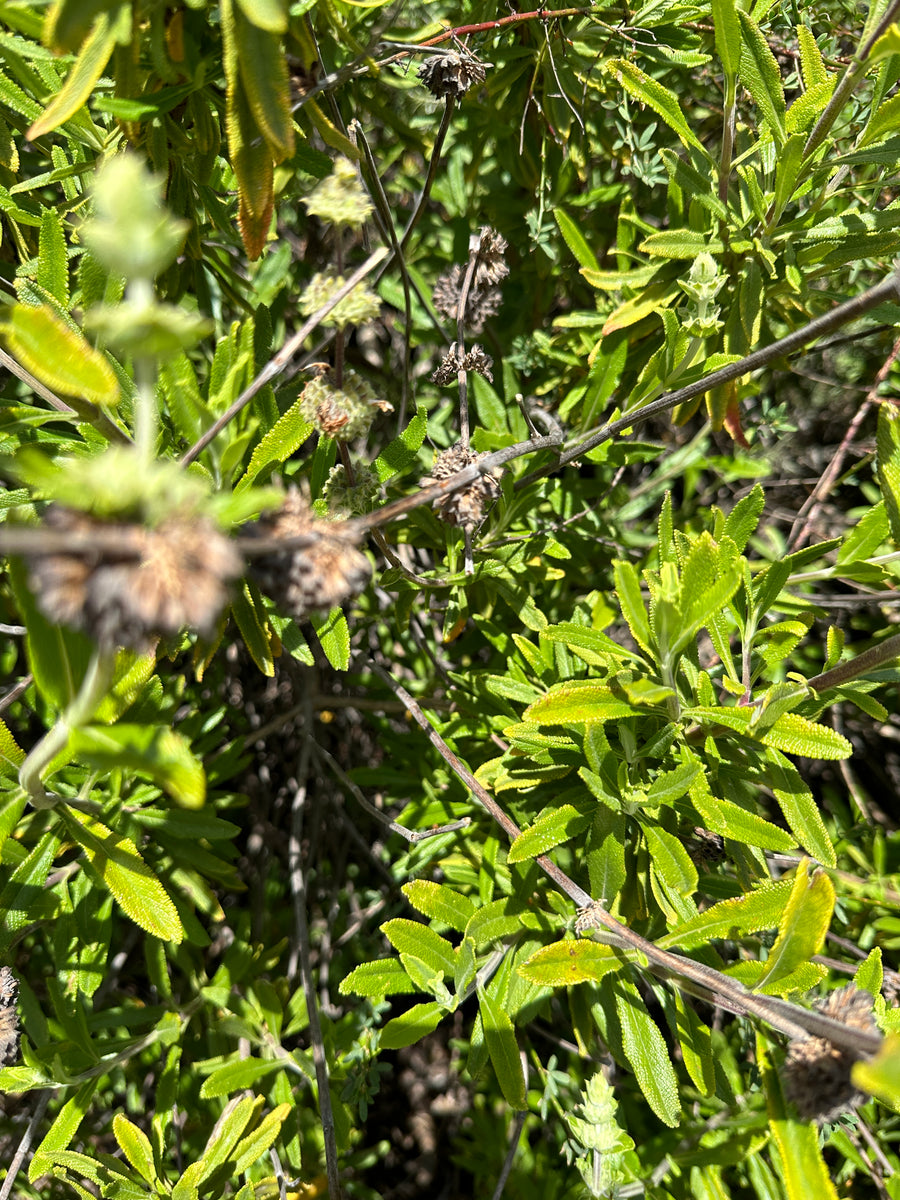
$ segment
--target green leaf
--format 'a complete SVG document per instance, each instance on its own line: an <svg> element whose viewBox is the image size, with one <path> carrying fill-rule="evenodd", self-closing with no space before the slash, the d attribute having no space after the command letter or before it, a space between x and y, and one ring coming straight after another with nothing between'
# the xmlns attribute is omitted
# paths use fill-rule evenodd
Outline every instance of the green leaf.
<svg viewBox="0 0 900 1200"><path fill-rule="evenodd" d="M465 932L468 923L477 910L472 900L447 886L427 880L417 880L403 885L401 890L413 906L429 918L445 923L459 932Z"/></svg>
<svg viewBox="0 0 900 1200"><path fill-rule="evenodd" d="M850 757L853 749L847 739L832 729L808 720L795 713L788 713L783 715L757 739L765 745L774 747L787 753L822 759L841 759ZM751 738L755 737L753 726L753 710L746 707L729 706L725 707L699 707L686 711L685 716L702 724L719 724Z"/></svg>
<svg viewBox="0 0 900 1200"><path fill-rule="evenodd" d="M615 560L614 565L614 578L616 595L623 615L636 642L648 655L653 656L652 646L653 642L647 613L641 595L640 580L634 565L624 560Z"/></svg>
<svg viewBox="0 0 900 1200"><path fill-rule="evenodd" d="M622 59L613 59L605 64L605 70L618 80L627 91L654 110L676 134L685 146L693 147L705 155L705 149L692 131L684 116L676 96L629 61Z"/></svg>
<svg viewBox="0 0 900 1200"><path fill-rule="evenodd" d="M52 1158L57 1152L67 1149L71 1143L90 1107L91 1101L100 1081L98 1077L81 1084L75 1093L63 1106L55 1118L49 1130L34 1153L28 1169L28 1180L32 1183L49 1171Z"/></svg>
<svg viewBox="0 0 900 1200"><path fill-rule="evenodd" d="M284 33L287 29L287 15L286 6L283 0L237 0L239 7L248 20L254 25L271 33Z"/></svg>
<svg viewBox="0 0 900 1200"><path fill-rule="evenodd" d="M81 399L92 404L111 407L117 404L119 397L118 381L104 354L92 347L78 330L62 321L48 306L33 307L15 303L11 310L9 323L2 327L9 350L18 361L39 380L55 392Z"/></svg>
<svg viewBox="0 0 900 1200"><path fill-rule="evenodd" d="M415 462L427 431L427 416L425 407L419 406L416 414L407 426L379 455L375 462L375 468L382 485L404 471Z"/></svg>
<svg viewBox="0 0 900 1200"><path fill-rule="evenodd" d="M523 715L523 720L540 725L547 725L616 720L636 714L631 705L613 695L611 688L606 685L579 681L553 685L541 699L530 705Z"/></svg>
<svg viewBox="0 0 900 1200"><path fill-rule="evenodd" d="M623 965L621 954L612 948L587 939L566 939L541 948L518 967L518 973L525 979L534 984L550 987L570 986L587 981L597 981L610 972L621 969Z"/></svg>
<svg viewBox="0 0 900 1200"><path fill-rule="evenodd" d="M489 902L477 910L467 925L465 935L479 948L492 942L516 934L526 925L537 925L539 918L534 914L526 910L521 902L511 897L505 897L499 900Z"/></svg>
<svg viewBox="0 0 900 1200"><path fill-rule="evenodd" d="M283 1064L277 1059L263 1059L251 1056L247 1056L224 1064L216 1068L204 1081L200 1089L200 1096L205 1099L229 1095L239 1090L258 1086L266 1077L276 1071L283 1069Z"/></svg>
<svg viewBox="0 0 900 1200"><path fill-rule="evenodd" d="M853 981L857 988L867 991L874 997L880 996L884 980L881 947L875 947L870 952L867 958L860 964L855 973Z"/></svg>
<svg viewBox="0 0 900 1200"><path fill-rule="evenodd" d="M727 208L719 198L711 175L704 176L695 167L668 148L661 148L659 152L669 176L684 191L686 200L695 201L723 222L727 217Z"/></svg>
<svg viewBox="0 0 900 1200"><path fill-rule="evenodd" d="M233 591L231 610L245 644L255 664L264 675L270 677L274 676L274 663L268 622L261 598L255 586L245 579L239 588Z"/></svg>
<svg viewBox="0 0 900 1200"><path fill-rule="evenodd" d="M309 619L315 630L322 648L332 667L338 671L346 671L350 660L350 636L348 624L342 610L336 605L326 617L316 613L311 613Z"/></svg>
<svg viewBox="0 0 900 1200"><path fill-rule="evenodd" d="M883 403L878 406L877 441L877 474L889 521L892 539L896 545L900 545L900 412L895 406L888 403Z"/></svg>
<svg viewBox="0 0 900 1200"><path fill-rule="evenodd" d="M281 38L277 32L272 32L247 20L240 7L232 10L233 20L222 19L223 37L233 38L235 55L248 106L257 127L270 147L275 162L281 162L293 152L294 139L288 71Z"/></svg>
<svg viewBox="0 0 900 1200"><path fill-rule="evenodd" d="M70 731L69 748L76 757L107 772L118 769L131 769L154 780L179 804L187 808L200 808L205 801L206 781L202 763L192 754L188 741L169 727L120 724L113 726L82 726Z"/></svg>
<svg viewBox="0 0 900 1200"><path fill-rule="evenodd" d="M341 995L354 994L370 998L381 997L393 994L410 993L417 990L397 959L386 959L361 964L342 980L339 989Z"/></svg>
<svg viewBox="0 0 900 1200"><path fill-rule="evenodd" d="M42 213L38 261L37 282L65 308L69 301L69 289L68 266L66 243L61 220L55 209L47 209Z"/></svg>
<svg viewBox="0 0 900 1200"><path fill-rule="evenodd" d="M807 962L820 951L832 917L836 896L833 884L824 872L815 870L810 878L808 871L809 860L803 858L797 868L790 894L780 921L778 937L769 953L764 971L756 985L757 990L766 990L768 986L794 971L800 965Z"/></svg>
<svg viewBox="0 0 900 1200"><path fill-rule="evenodd" d="M265 468L273 464L280 464L296 452L312 433L314 426L302 416L301 410L302 400L297 400L274 424L255 447L245 473L235 486L235 492L239 492L252 483Z"/></svg>
<svg viewBox="0 0 900 1200"><path fill-rule="evenodd" d="M389 1021L380 1033L379 1044L382 1049L399 1049L414 1044L430 1034L439 1024L445 1008L436 1002L432 1001L416 1005L400 1016Z"/></svg>
<svg viewBox="0 0 900 1200"><path fill-rule="evenodd" d="M176 908L154 872L146 865L133 842L109 829L90 815L67 807L61 809L69 833L84 850L89 862L129 917L141 928L161 939L178 944L182 941L184 933Z"/></svg>
<svg viewBox="0 0 900 1200"><path fill-rule="evenodd" d="M676 987L672 998L674 1005L674 1018L670 1021L681 1048L683 1061L690 1077L701 1094L709 1096L715 1092L716 1076L711 1034L708 1026L701 1021L678 987Z"/></svg>
<svg viewBox="0 0 900 1200"><path fill-rule="evenodd" d="M513 1109L522 1110L526 1108L526 1085L519 1050L511 1020L503 1008L492 1000L486 991L479 989L478 996L487 1049L505 1100Z"/></svg>
<svg viewBox="0 0 900 1200"><path fill-rule="evenodd" d="M599 263L575 221L562 209L557 207L552 211L567 247L573 255L581 268L599 271Z"/></svg>
<svg viewBox="0 0 900 1200"><path fill-rule="evenodd" d="M699 764L695 762L687 762L673 769L660 774L647 791L647 800L654 804L671 804L688 792L702 770Z"/></svg>
<svg viewBox="0 0 900 1200"><path fill-rule="evenodd" d="M826 866L833 867L837 865L834 848L821 815L810 790L794 766L778 751L771 748L765 753L769 766L769 780L787 823L798 843L814 858Z"/></svg>
<svg viewBox="0 0 900 1200"><path fill-rule="evenodd" d="M31 142L55 129L77 113L86 102L103 72L115 48L117 35L117 24L111 14L103 13L97 20L92 31L82 44L77 57L64 83L36 121L31 126L25 135Z"/></svg>
<svg viewBox="0 0 900 1200"><path fill-rule="evenodd" d="M513 841L508 852L508 862L516 863L544 854L550 849L576 836L589 826L592 820L591 814L581 813L569 803L546 811L528 828L523 831Z"/></svg>
<svg viewBox="0 0 900 1200"><path fill-rule="evenodd" d="M696 890L698 881L697 870L686 850L676 836L663 828L647 824L642 827L652 861L660 875L670 887L683 896L689 896Z"/></svg>
<svg viewBox="0 0 900 1200"><path fill-rule="evenodd" d="M650 1107L665 1124L673 1128L678 1125L681 1114L677 1077L671 1063L665 1041L657 1025L650 1015L634 984L621 978L615 988L616 1011L621 1026L623 1050L640 1087Z"/></svg>
<svg viewBox="0 0 900 1200"><path fill-rule="evenodd" d="M452 976L455 968L455 954L453 946L428 926L416 921L402 918L395 918L381 926L381 930L397 951L421 958L434 972Z"/></svg>
<svg viewBox="0 0 900 1200"><path fill-rule="evenodd" d="M662 948L679 947L687 952L714 939L738 940L744 935L778 927L793 886L791 879L766 884L745 895L720 901L659 939L657 944Z"/></svg>
<svg viewBox="0 0 900 1200"><path fill-rule="evenodd" d="M292 1111L293 1105L286 1103L282 1103L268 1113L252 1132L245 1136L236 1147L234 1153L234 1172L239 1175L246 1171L261 1159L271 1147L279 1136L282 1126Z"/></svg>
<svg viewBox="0 0 900 1200"><path fill-rule="evenodd" d="M116 1113L113 1119L113 1134L127 1161L148 1183L155 1184L157 1176L151 1144L145 1133L120 1113Z"/></svg>
<svg viewBox="0 0 900 1200"><path fill-rule="evenodd" d="M740 65L742 39L741 38L741 28L734 0L712 0L711 8L715 32L715 41L716 51L722 63L726 77L735 78Z"/></svg>
<svg viewBox="0 0 900 1200"><path fill-rule="evenodd" d="M651 234L640 243L638 250L653 257L665 259L695 259L699 254L706 253L714 255L723 253L725 248L722 242L706 233L683 228L666 230Z"/></svg>
<svg viewBox="0 0 900 1200"><path fill-rule="evenodd" d="M783 85L777 62L757 24L745 11L737 10L743 34L741 57L741 78L770 127L777 145L783 145L786 139L785 117L786 107Z"/></svg>
<svg viewBox="0 0 900 1200"><path fill-rule="evenodd" d="M854 1085L867 1093L877 1097L894 1110L900 1108L900 1036L895 1033L887 1036L881 1048L873 1059L857 1061L852 1067L851 1076Z"/></svg>
<svg viewBox="0 0 900 1200"><path fill-rule="evenodd" d="M810 29L801 22L796 27L800 56L802 77L807 90L830 81L827 70L816 40Z"/></svg>

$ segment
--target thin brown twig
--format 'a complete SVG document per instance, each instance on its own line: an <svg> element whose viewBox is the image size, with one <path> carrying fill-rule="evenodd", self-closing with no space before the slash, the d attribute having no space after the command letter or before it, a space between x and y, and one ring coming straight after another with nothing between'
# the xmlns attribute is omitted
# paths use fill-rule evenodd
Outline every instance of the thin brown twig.
<svg viewBox="0 0 900 1200"><path fill-rule="evenodd" d="M788 539L788 552L793 553L802 546L821 509L823 502L833 489L841 473L846 456L871 406L876 402L878 391L900 353L900 338L898 338L878 372L872 386L868 391L848 426L837 450L812 492L800 509Z"/></svg>

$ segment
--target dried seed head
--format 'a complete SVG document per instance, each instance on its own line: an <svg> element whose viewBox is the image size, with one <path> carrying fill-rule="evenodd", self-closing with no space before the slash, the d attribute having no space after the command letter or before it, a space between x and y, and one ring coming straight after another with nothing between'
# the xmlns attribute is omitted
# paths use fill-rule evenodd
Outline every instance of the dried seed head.
<svg viewBox="0 0 900 1200"><path fill-rule="evenodd" d="M434 505L435 511L447 524L458 526L471 533L484 519L487 507L500 495L500 484L492 474L480 475L471 485L437 500ZM427 486L452 476L485 456L459 443L435 454L431 475L420 480L422 486Z"/></svg>
<svg viewBox="0 0 900 1200"><path fill-rule="evenodd" d="M418 76L429 91L437 98L449 96L459 100L473 85L482 83L486 76L486 67L479 60L470 54L456 50L431 55L422 63L418 70Z"/></svg>
<svg viewBox="0 0 900 1200"><path fill-rule="evenodd" d="M302 201L309 213L335 225L357 229L361 227L373 210L373 206L359 182L356 169L348 159L340 156L334 163L331 175L327 177Z"/></svg>
<svg viewBox="0 0 900 1200"><path fill-rule="evenodd" d="M342 329L349 325L361 325L378 317L381 310L379 298L360 283L321 320L322 325L332 325ZM346 282L343 276L317 272L312 278L299 299L298 306L303 316L311 316L324 306Z"/></svg>
<svg viewBox="0 0 900 1200"><path fill-rule="evenodd" d="M53 531L80 535L82 542L94 533L103 537L96 550L31 555L30 582L39 608L49 620L82 630L106 646L126 646L145 652L155 636L175 634L186 626L210 635L228 598L228 584L242 573L243 565L238 552L208 519L195 516L173 516L151 529L139 525L102 522L86 514L58 506L49 507L44 524ZM109 547L108 534L115 533L116 549Z"/></svg>
<svg viewBox="0 0 900 1200"><path fill-rule="evenodd" d="M464 315L464 323L476 335L482 332L487 319L498 311L502 302L502 296L498 287L489 284L479 285L476 277L468 293ZM467 272L459 264L455 264L436 281L433 291L433 303L439 314L451 321L456 322L462 286Z"/></svg>
<svg viewBox="0 0 900 1200"><path fill-rule="evenodd" d="M500 234L488 226L483 226L480 231L480 240L478 252L478 263L476 267L476 281L480 286L498 284L509 274L509 268L504 258L508 243Z"/></svg>
<svg viewBox="0 0 900 1200"><path fill-rule="evenodd" d="M351 371L345 371L342 388L336 388L331 372L323 372L308 382L300 396L300 411L304 418L312 423L325 436L347 441L363 436L367 433L378 411L392 411L390 404L376 398L374 391L366 379Z"/></svg>
<svg viewBox="0 0 900 1200"><path fill-rule="evenodd" d="M288 492L280 510L264 517L246 530L252 536L283 539L306 536L309 544L283 553L266 554L253 560L251 571L261 587L283 612L299 620L315 611L328 610L351 599L364 590L371 576L371 566L366 556L356 547L357 538L347 533L344 522L316 518L305 499L297 489Z"/></svg>
<svg viewBox="0 0 900 1200"><path fill-rule="evenodd" d="M460 370L477 372L485 377L490 382L494 381L491 369L494 362L485 352L481 346L475 345L463 356L459 355L456 344L454 342L437 369L432 373L431 380L439 386L446 386L455 381Z"/></svg>
<svg viewBox="0 0 900 1200"><path fill-rule="evenodd" d="M17 1013L15 1006L18 995L18 982L9 967L5 966L0 969L0 1067L12 1064L18 1056L19 1033Z"/></svg>
<svg viewBox="0 0 900 1200"><path fill-rule="evenodd" d="M803 1120L831 1121L863 1101L866 1097L856 1089L851 1080L851 1069L857 1058L852 1052L840 1049L824 1038L811 1037L793 1042L789 1047L784 1068L784 1088L787 1098L794 1103ZM849 983L815 1004L818 1011L853 1028L868 1032L877 1030L872 1012L873 996Z"/></svg>

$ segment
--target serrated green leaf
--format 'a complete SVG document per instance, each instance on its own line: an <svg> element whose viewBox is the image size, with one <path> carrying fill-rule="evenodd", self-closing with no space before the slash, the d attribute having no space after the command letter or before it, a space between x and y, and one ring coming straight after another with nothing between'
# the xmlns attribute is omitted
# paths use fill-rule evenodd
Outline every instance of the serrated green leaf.
<svg viewBox="0 0 900 1200"><path fill-rule="evenodd" d="M278 33L259 26L246 19L240 5L232 10L230 21L223 14L222 25L223 37L235 43L227 52L235 56L248 107L254 122L268 144L275 162L281 162L292 154L294 141L289 79L282 40Z"/></svg>
<svg viewBox="0 0 900 1200"><path fill-rule="evenodd" d="M822 759L840 759L850 757L853 749L847 739L832 729L808 720L795 713L788 713L779 717L775 724L756 739L768 746L772 746L787 753ZM746 707L699 707L689 710L685 715L703 724L718 724L750 738L755 738L753 727L753 710Z"/></svg>
<svg viewBox="0 0 900 1200"><path fill-rule="evenodd" d="M55 209L47 209L42 213L39 245L37 283L48 291L64 308L68 306L69 296L68 264L66 243L61 220Z"/></svg>
<svg viewBox="0 0 900 1200"><path fill-rule="evenodd" d="M170 794L177 803L187 808L200 808L205 801L206 779L202 764L191 751L189 744L180 734L168 727L120 724L112 726L82 726L70 731L69 748L77 758L103 770L129 769L150 777Z"/></svg>
<svg viewBox="0 0 900 1200"><path fill-rule="evenodd" d="M31 126L25 136L32 142L55 129L77 113L87 101L104 70L116 45L117 27L113 15L103 12L98 18L92 30L81 46L75 61L63 85L56 93L39 118Z"/></svg>
<svg viewBox="0 0 900 1200"><path fill-rule="evenodd" d="M508 862L515 863L544 854L550 849L581 833L591 822L592 818L590 814L581 813L570 804L565 804L545 812L528 828L522 831L513 841L508 852Z"/></svg>
<svg viewBox="0 0 900 1200"><path fill-rule="evenodd" d="M385 959L361 964L342 980L339 989L341 995L354 994L370 998L414 992L416 988L397 959Z"/></svg>
<svg viewBox="0 0 900 1200"><path fill-rule="evenodd" d="M739 940L742 936L778 927L793 885L792 880L782 880L777 883L767 884L743 896L720 901L659 939L657 944L662 948L680 947L685 950L694 949L714 939Z"/></svg>
<svg viewBox="0 0 900 1200"><path fill-rule="evenodd" d="M14 357L39 380L55 392L80 399L92 404L113 407L119 400L118 381L105 355L91 346L80 332L64 322L47 306L34 307L18 304L12 307L9 323L4 326L5 341Z"/></svg>
<svg viewBox="0 0 900 1200"><path fill-rule="evenodd" d="M326 617L312 612L309 618L315 630L323 651L332 667L338 671L346 671L350 660L350 634L346 618L339 607L334 607Z"/></svg>
<svg viewBox="0 0 900 1200"><path fill-rule="evenodd" d="M621 1026L623 1050L647 1102L659 1118L667 1125L674 1128L678 1125L681 1114L677 1077L671 1063L665 1041L657 1025L649 1013L635 986L629 981L620 978L615 988L616 1011Z"/></svg>
<svg viewBox="0 0 900 1200"><path fill-rule="evenodd" d="M605 70L621 83L626 90L655 111L676 134L685 146L691 146L705 154L704 148L692 131L684 116L676 96L629 61L622 59L613 59L605 64Z"/></svg>
<svg viewBox="0 0 900 1200"><path fill-rule="evenodd" d="M485 992L479 989L479 1006L487 1049L505 1100L513 1109L523 1110L526 1106L526 1084L513 1024L504 1009Z"/></svg>
<svg viewBox="0 0 900 1200"><path fill-rule="evenodd" d="M413 955L423 960L436 973L453 976L455 966L455 955L453 946L428 926L416 921L403 918L397 918L386 922L380 929L397 951Z"/></svg>
<svg viewBox="0 0 900 1200"><path fill-rule="evenodd" d="M861 962L854 975L853 981L856 987L867 992L874 997L880 996L884 979L881 947L874 947L865 960Z"/></svg>
<svg viewBox="0 0 900 1200"><path fill-rule="evenodd" d="M800 57L802 77L807 90L830 81L825 64L814 36L809 28L801 22L796 27Z"/></svg>
<svg viewBox="0 0 900 1200"><path fill-rule="evenodd" d="M297 451L313 430L314 426L302 416L301 409L302 400L297 400L278 420L254 448L249 464L245 473L235 486L235 491L239 492L252 483L265 468L273 464L280 464Z"/></svg>
<svg viewBox="0 0 900 1200"><path fill-rule="evenodd" d="M91 1101L100 1081L98 1077L82 1084L75 1093L63 1106L55 1118L49 1130L35 1151L28 1168L28 1180L32 1183L48 1171L51 1156L66 1149L71 1143L89 1109Z"/></svg>
<svg viewBox="0 0 900 1200"><path fill-rule="evenodd" d="M126 913L139 927L163 940L178 944L183 940L184 932L175 906L156 875L146 864L132 841L114 832L86 813L66 807L63 811L66 824L71 836L83 849L91 865Z"/></svg>
<svg viewBox="0 0 900 1200"><path fill-rule="evenodd" d="M714 25L716 51L722 64L726 77L735 77L739 69L741 54L741 28L734 0L712 0L711 9Z"/></svg>
<svg viewBox="0 0 900 1200"><path fill-rule="evenodd" d="M439 1024L445 1009L436 1002L432 1001L416 1005L400 1016L389 1021L380 1033L379 1044L382 1049L399 1049L414 1044L430 1034Z"/></svg>
<svg viewBox="0 0 900 1200"><path fill-rule="evenodd" d="M614 582L616 594L622 613L636 642L647 654L652 656L652 646L653 642L647 612L641 595L640 580L633 564L624 560L615 560L614 565Z"/></svg>
<svg viewBox="0 0 900 1200"><path fill-rule="evenodd" d="M894 405L883 403L878 406L877 439L877 474L889 522L892 539L896 545L900 545L900 413Z"/></svg>
<svg viewBox="0 0 900 1200"><path fill-rule="evenodd" d="M126 1159L139 1175L149 1183L154 1184L157 1178L151 1144L145 1133L120 1113L115 1113L113 1120L113 1134Z"/></svg>
<svg viewBox="0 0 900 1200"><path fill-rule="evenodd" d="M571 217L562 208L554 208L553 213L563 238L568 248L575 258L581 268L585 268L595 271L599 271L599 263L581 231Z"/></svg>
<svg viewBox="0 0 900 1200"><path fill-rule="evenodd" d="M477 910L467 925L465 935L479 948L492 942L519 933L523 927L538 928L542 922L541 915L525 907L523 903L513 897L505 897L499 900L489 902Z"/></svg>
<svg viewBox="0 0 900 1200"><path fill-rule="evenodd" d="M711 1034L708 1026L701 1021L680 990L676 986L673 996L674 1007L673 1032L678 1039L684 1064L691 1079L702 1095L712 1095L715 1090L716 1076Z"/></svg>
<svg viewBox="0 0 900 1200"><path fill-rule="evenodd" d="M427 415L424 406L419 406L416 414L407 426L379 455L374 464L379 480L383 484L396 476L413 464L416 460L427 431Z"/></svg>
<svg viewBox="0 0 900 1200"><path fill-rule="evenodd" d="M668 148L660 148L660 155L669 177L681 188L688 200L697 202L719 219L724 221L727 217L727 209L719 198L711 175L704 176L691 164Z"/></svg>
<svg viewBox="0 0 900 1200"><path fill-rule="evenodd" d="M808 872L809 860L804 858L797 867L790 894L780 921L778 937L768 956L765 969L757 984L757 988L771 984L795 970L799 965L807 962L820 951L832 917L836 896L833 884L824 872L815 869L811 877Z"/></svg>
<svg viewBox="0 0 900 1200"><path fill-rule="evenodd" d="M621 955L611 948L588 939L567 939L542 947L517 968L519 974L528 981L541 986L554 987L570 986L587 981L597 981L610 972L621 969L623 962Z"/></svg>
<svg viewBox="0 0 900 1200"><path fill-rule="evenodd" d="M262 602L256 587L245 579L239 589L235 589L232 598L231 610L250 655L259 670L268 677L274 676L274 660L269 632L270 628Z"/></svg>
<svg viewBox="0 0 900 1200"><path fill-rule="evenodd" d="M640 243L638 249L649 256L664 259L693 259L704 252L714 255L723 253L725 248L721 241L707 233L684 228L666 230L651 234Z"/></svg>
<svg viewBox="0 0 900 1200"><path fill-rule="evenodd" d="M766 755L769 766L769 780L787 823L798 843L815 859L826 866L833 867L837 866L834 848L810 789L804 782L794 766L779 751L769 748Z"/></svg>
<svg viewBox="0 0 900 1200"><path fill-rule="evenodd" d="M698 763L688 762L659 775L647 791L647 799L654 804L670 804L688 792L700 774L702 769Z"/></svg>
<svg viewBox="0 0 900 1200"><path fill-rule="evenodd" d="M403 885L401 890L413 906L429 918L443 922L459 932L464 932L468 923L477 910L472 900L447 886L427 880L417 880Z"/></svg>
<svg viewBox="0 0 900 1200"><path fill-rule="evenodd" d="M284 33L287 29L287 11L284 0L237 0L239 7L250 22L260 28L273 33Z"/></svg>
<svg viewBox="0 0 900 1200"><path fill-rule="evenodd" d="M616 720L636 714L631 705L613 695L611 688L605 685L578 681L553 685L541 699L530 705L523 715L524 720L540 725L547 725Z"/></svg>
<svg viewBox="0 0 900 1200"><path fill-rule="evenodd" d="M664 828L647 824L642 827L652 861L660 875L670 887L683 896L690 896L697 888L698 877L696 868L690 857L677 837Z"/></svg>
<svg viewBox="0 0 900 1200"><path fill-rule="evenodd" d="M282 1126L292 1111L292 1104L282 1103L270 1111L253 1131L242 1139L235 1149L235 1173L239 1175L246 1171L257 1162L271 1147L279 1135Z"/></svg>
<svg viewBox="0 0 900 1200"><path fill-rule="evenodd" d="M205 1099L230 1095L242 1089L255 1087L270 1074L283 1068L283 1064L277 1059L261 1059L250 1055L224 1064L213 1071L204 1081L200 1090L200 1096Z"/></svg>
<svg viewBox="0 0 900 1200"><path fill-rule="evenodd" d="M783 85L777 61L756 22L744 11L738 10L742 36L740 68L741 79L765 118L772 131L777 145L783 145L786 139L785 119L786 107Z"/></svg>

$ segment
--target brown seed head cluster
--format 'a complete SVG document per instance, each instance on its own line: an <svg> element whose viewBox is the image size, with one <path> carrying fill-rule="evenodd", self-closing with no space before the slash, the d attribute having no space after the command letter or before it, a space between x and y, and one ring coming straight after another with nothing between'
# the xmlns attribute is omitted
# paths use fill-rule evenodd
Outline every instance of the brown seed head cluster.
<svg viewBox="0 0 900 1200"><path fill-rule="evenodd" d="M437 98L452 97L459 100L473 85L482 83L486 77L486 67L479 60L470 54L456 50L429 55L418 69L418 76L429 91Z"/></svg>
<svg viewBox="0 0 900 1200"><path fill-rule="evenodd" d="M347 531L345 522L317 518L300 492L295 489L288 493L280 510L264 517L246 530L252 536L280 539L306 537L309 543L288 553L266 554L254 559L251 571L261 587L284 613L301 620L313 611L328 610L349 600L364 590L371 576L371 565Z"/></svg>
<svg viewBox="0 0 900 1200"><path fill-rule="evenodd" d="M500 495L500 482L492 475L486 474L478 477L474 483L436 501L434 507L440 518L450 525L458 526L470 533L479 526L484 519L487 507ZM485 456L459 443L435 454L431 475L420 480L422 486L427 486L452 476Z"/></svg>
<svg viewBox="0 0 900 1200"><path fill-rule="evenodd" d="M477 343L464 356L459 353L454 342L437 369L432 373L431 380L439 386L445 386L456 381L460 370L475 372L484 376L489 382L493 381L492 369L493 361Z"/></svg>
<svg viewBox="0 0 900 1200"><path fill-rule="evenodd" d="M498 311L503 300L498 285L510 271L504 259L507 244L504 238L490 227L481 228L475 271L466 300L464 315L464 323L475 335L481 332L487 319ZM437 279L433 292L433 302L439 314L456 323L461 295L467 269L456 263Z"/></svg>
<svg viewBox="0 0 900 1200"><path fill-rule="evenodd" d="M390 412L393 408L388 402L378 399L369 383L353 371L345 372L342 388L338 388L330 371L320 373L306 384L299 398L301 414L325 436L346 441L354 440L366 434L378 412Z"/></svg>
<svg viewBox="0 0 900 1200"><path fill-rule="evenodd" d="M802 1119L823 1122L832 1121L864 1100L865 1096L856 1089L851 1080L851 1069L857 1058L851 1052L840 1049L824 1038L811 1037L793 1042L789 1048L784 1067L784 1088L786 1096L796 1107ZM873 999L869 993L849 984L832 992L814 1006L823 1014L861 1031L874 1032L877 1028L872 1012Z"/></svg>
<svg viewBox="0 0 900 1200"><path fill-rule="evenodd" d="M207 518L173 516L152 529L133 524L102 522L85 513L54 505L47 509L44 525L55 532L77 535L80 543L89 542L92 534L99 537L97 549L32 555L29 567L31 585L38 607L50 621L83 630L106 647L123 646L145 651L156 636L174 634L187 627L210 635L228 598L229 583L242 573L243 565L238 552Z"/></svg>

